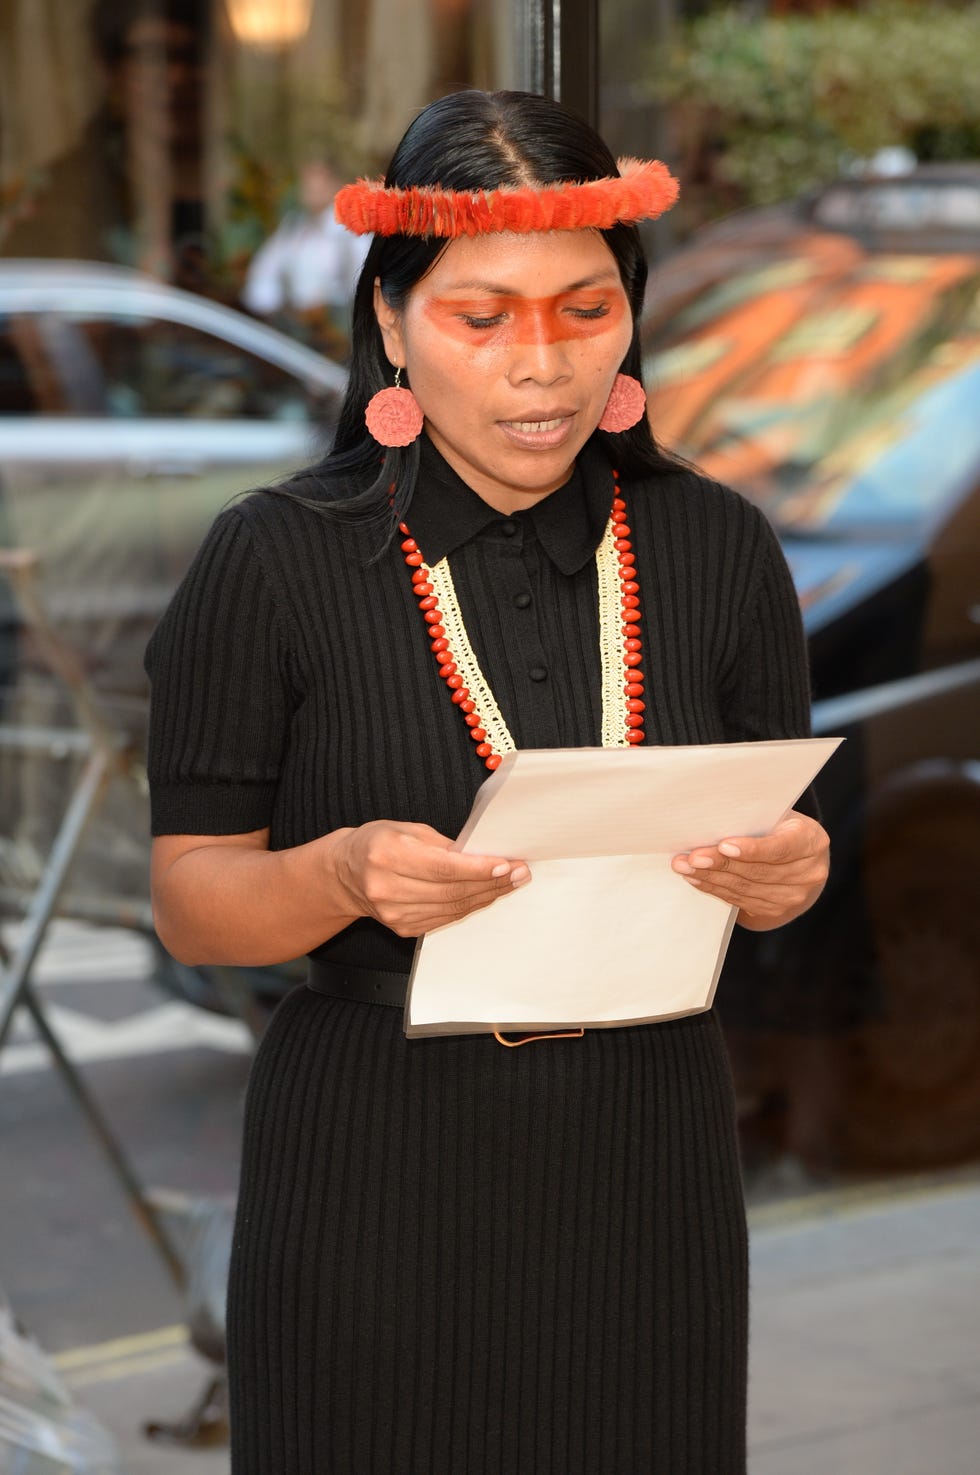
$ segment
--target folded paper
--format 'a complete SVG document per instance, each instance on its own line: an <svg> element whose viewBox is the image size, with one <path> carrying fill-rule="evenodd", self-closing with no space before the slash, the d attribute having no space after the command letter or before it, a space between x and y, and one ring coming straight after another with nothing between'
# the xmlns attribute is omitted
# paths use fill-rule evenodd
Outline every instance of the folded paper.
<svg viewBox="0 0 980 1475"><path fill-rule="evenodd" d="M424 936L416 949L405 1015L407 1035L613 1026L674 1018L706 1010L711 1004L738 909L691 886L671 869L672 856L725 838L766 834L782 819L840 743L839 737L731 744L621 749L524 750L505 755L499 769L482 785L457 843L459 849L529 862L533 880L490 906Z"/></svg>

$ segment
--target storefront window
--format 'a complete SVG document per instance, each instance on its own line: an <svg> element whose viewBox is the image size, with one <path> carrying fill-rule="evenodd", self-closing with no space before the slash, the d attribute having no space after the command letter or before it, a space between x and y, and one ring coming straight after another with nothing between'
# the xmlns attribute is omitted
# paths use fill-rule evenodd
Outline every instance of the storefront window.
<svg viewBox="0 0 980 1475"><path fill-rule="evenodd" d="M484 0L33 0L5 0L0 7L0 545L38 556L38 593L53 624L84 660L86 677L135 752L142 748L146 695L141 652L213 516L243 488L272 482L318 458L333 432L345 379L351 293L365 245L333 222L332 197L341 182L382 168L408 122L429 100L457 87L521 85L523 11ZM38 877L69 797L66 763L42 745L0 750L0 876ZM131 795L93 829L66 903L92 916L145 888L147 816ZM7 582L0 574L0 726L38 731L66 712L64 689L37 656Z"/></svg>
<svg viewBox="0 0 980 1475"><path fill-rule="evenodd" d="M14 0L0 11L0 256L112 262L140 269L162 280L249 310L340 360L346 355L346 307L362 254L343 231L328 227L332 195L343 180L380 168L409 120L429 99L462 86L518 85L517 17L485 0L434 0L422 5L386 0L354 6L340 0ZM294 277L273 251L249 282L249 266L277 231L294 241L308 235L305 262Z"/></svg>
<svg viewBox="0 0 980 1475"><path fill-rule="evenodd" d="M599 129L617 156L658 157L677 169L677 141L667 109L658 100L650 80L665 62L673 30L690 8L683 0L658 0L653 4L639 7L634 0L602 0L598 17L600 32ZM650 261L662 259L677 245L677 215L668 214L658 221L641 227Z"/></svg>

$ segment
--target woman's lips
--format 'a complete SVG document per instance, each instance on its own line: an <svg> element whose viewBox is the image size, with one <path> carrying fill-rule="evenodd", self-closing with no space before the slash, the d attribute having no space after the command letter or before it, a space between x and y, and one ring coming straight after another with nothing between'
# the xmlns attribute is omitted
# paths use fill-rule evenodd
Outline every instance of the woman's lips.
<svg viewBox="0 0 980 1475"><path fill-rule="evenodd" d="M560 444L568 437L574 418L574 411L561 409L549 413L531 412L518 419L502 420L498 423L508 439L524 447L551 448Z"/></svg>
<svg viewBox="0 0 980 1475"><path fill-rule="evenodd" d="M546 420L526 421L513 421L505 422L511 427L524 433L545 432L557 429L562 425L564 417L557 417Z"/></svg>

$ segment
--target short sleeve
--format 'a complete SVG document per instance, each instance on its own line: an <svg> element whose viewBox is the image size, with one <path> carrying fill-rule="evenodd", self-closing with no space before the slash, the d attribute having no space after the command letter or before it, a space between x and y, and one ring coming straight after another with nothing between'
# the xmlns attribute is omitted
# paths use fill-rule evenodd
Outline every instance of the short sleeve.
<svg viewBox="0 0 980 1475"><path fill-rule="evenodd" d="M148 644L144 663L152 685L147 763L153 834L239 834L266 827L270 822L290 714L289 654L280 619L245 519L234 507L217 518Z"/></svg>

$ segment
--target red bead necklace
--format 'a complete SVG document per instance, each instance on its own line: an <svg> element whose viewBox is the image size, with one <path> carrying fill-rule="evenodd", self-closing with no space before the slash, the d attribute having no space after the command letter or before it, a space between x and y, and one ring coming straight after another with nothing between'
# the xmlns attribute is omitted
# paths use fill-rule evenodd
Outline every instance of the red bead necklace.
<svg viewBox="0 0 980 1475"><path fill-rule="evenodd" d="M641 613L637 572L626 508L618 483L618 473L613 470L614 494L608 527L596 555L601 590L604 552L613 549L619 581L619 608L607 616L618 623L621 631L610 643L620 654L622 665L621 719L613 722L613 745L636 745L643 742L644 676L642 669ZM411 574L413 590L427 626L430 646L454 704L459 708L476 747L475 751L490 771L500 766L502 741L498 738L496 747L488 738L488 722L459 669L459 652L454 653L433 579L433 571L427 566L406 522L398 524L404 539L400 545ZM454 610L453 621L458 641L466 639L460 614ZM492 694L481 677L485 703L493 703ZM480 674L473 655L468 651L466 665ZM600 628L600 651L605 652L607 631ZM600 596L600 627L606 621ZM608 721L604 713L604 742Z"/></svg>

